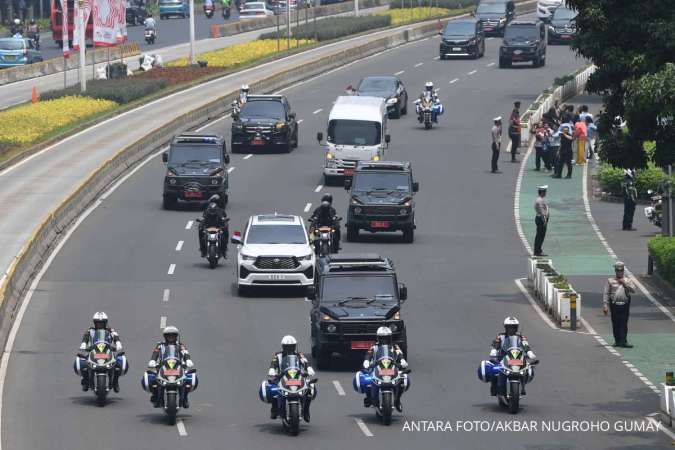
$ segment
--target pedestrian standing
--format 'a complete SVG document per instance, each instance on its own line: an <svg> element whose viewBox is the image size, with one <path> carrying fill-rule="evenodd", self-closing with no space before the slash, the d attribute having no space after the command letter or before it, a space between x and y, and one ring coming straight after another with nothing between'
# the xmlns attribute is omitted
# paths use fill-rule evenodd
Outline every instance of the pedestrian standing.
<svg viewBox="0 0 675 450"><path fill-rule="evenodd" d="M574 119L575 120L574 127L574 135L576 147L576 165L584 165L586 162L586 143L587 131L586 124L585 120L581 120L579 115L576 115Z"/></svg>
<svg viewBox="0 0 675 450"><path fill-rule="evenodd" d="M592 116L588 114L585 119L587 131L586 144L588 159L592 161L595 157L595 145L597 138L597 127L594 123Z"/></svg>
<svg viewBox="0 0 675 450"><path fill-rule="evenodd" d="M520 101L514 102L514 107L509 118L509 136L511 140L511 162L517 162L516 155L520 146L521 136L520 114L519 110L521 103Z"/></svg>
<svg viewBox="0 0 675 450"><path fill-rule="evenodd" d="M567 165L567 174L565 178L570 179L572 174L573 144L574 137L573 137L570 124L561 124L561 130L559 134L560 138L560 150L555 173L553 178L561 178L563 166Z"/></svg>
<svg viewBox="0 0 675 450"><path fill-rule="evenodd" d="M608 278L603 295L603 313L607 316L608 310L611 314L613 333L615 341L614 347L632 348L634 346L627 342L628 322L630 310L631 294L635 292L636 290L634 281L625 275L625 266L623 262L617 261L614 265L615 273L615 277Z"/></svg>
<svg viewBox="0 0 675 450"><path fill-rule="evenodd" d="M624 200L623 230L627 231L635 231L636 229L632 227L636 207L637 197L637 191L634 184L633 175L633 171L627 168L624 172L624 179L622 183L622 188Z"/></svg>
<svg viewBox="0 0 675 450"><path fill-rule="evenodd" d="M593 120L593 116L589 111L589 107L586 105L582 105L580 109L580 111L579 116L582 121L586 122L586 118L589 117Z"/></svg>
<svg viewBox="0 0 675 450"><path fill-rule="evenodd" d="M538 196L534 203L535 215L536 234L534 242L534 256L547 256L543 252L542 248L546 233L549 219L549 208L545 199L548 187L547 185L538 186Z"/></svg>
<svg viewBox="0 0 675 450"><path fill-rule="evenodd" d="M534 135L535 139L534 143L535 155L535 170L540 171L541 167L541 163L544 158L544 147L546 135L546 131L544 123L545 121L541 120L530 129L530 133Z"/></svg>
<svg viewBox="0 0 675 450"><path fill-rule="evenodd" d="M492 139L492 150L491 169L491 173L501 173L498 169L498 163L501 146L502 134L502 120L501 116L493 118L493 126L491 131Z"/></svg>
<svg viewBox="0 0 675 450"><path fill-rule="evenodd" d="M548 169L554 171L554 175L556 170L560 156L560 144L561 140L560 135L561 133L559 127L549 127L548 132L549 137L548 140L548 149L547 153L548 163L549 164Z"/></svg>

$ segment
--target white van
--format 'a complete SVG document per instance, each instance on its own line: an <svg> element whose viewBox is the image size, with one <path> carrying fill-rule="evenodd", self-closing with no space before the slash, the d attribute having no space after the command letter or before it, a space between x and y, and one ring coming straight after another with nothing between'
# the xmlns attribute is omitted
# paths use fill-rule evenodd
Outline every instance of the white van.
<svg viewBox="0 0 675 450"><path fill-rule="evenodd" d="M324 165L324 179L326 185L330 185L339 178L352 176L357 160L382 160L390 139L388 133L386 104L382 98L363 96L339 96L336 101L329 115L326 143L327 146ZM323 133L319 132L316 136L320 143L323 139Z"/></svg>

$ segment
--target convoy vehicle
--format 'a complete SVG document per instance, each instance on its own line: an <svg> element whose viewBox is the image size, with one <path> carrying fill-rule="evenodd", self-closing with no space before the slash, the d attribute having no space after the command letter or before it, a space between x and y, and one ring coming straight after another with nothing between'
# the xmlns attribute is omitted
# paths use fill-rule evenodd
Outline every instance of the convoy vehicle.
<svg viewBox="0 0 675 450"><path fill-rule="evenodd" d="M190 17L190 13L188 2L185 0L159 0L159 14L161 20L174 16L178 16L182 18Z"/></svg>
<svg viewBox="0 0 675 450"><path fill-rule="evenodd" d="M537 15L538 19L545 23L549 22L556 8L557 8L563 4L563 0L538 0L537 5Z"/></svg>
<svg viewBox="0 0 675 450"><path fill-rule="evenodd" d="M312 356L317 360L318 369L326 368L333 353L348 354L352 352L368 350L375 342L377 329L384 325L391 329L394 343L399 345L405 355L407 351L407 331L401 315L401 306L407 298L407 286L398 282L393 262L389 259L375 254L357 254L342 253L330 255L318 261L315 283L307 289L307 298L313 302L310 315L311 327Z"/></svg>
<svg viewBox="0 0 675 450"><path fill-rule="evenodd" d="M527 62L531 61L533 67L541 67L545 65L546 61L547 37L547 29L545 23L538 21L513 21L507 25L502 44L499 53L499 68L511 67L512 63L517 62Z"/></svg>
<svg viewBox="0 0 675 450"><path fill-rule="evenodd" d="M126 0L126 23L130 25L138 25L143 24L147 16L147 12L145 2L142 0Z"/></svg>
<svg viewBox="0 0 675 450"><path fill-rule="evenodd" d="M371 76L363 78L354 90L350 85L347 90L354 95L377 97L383 98L387 107L389 118L399 118L407 113L408 93L402 81L397 76Z"/></svg>
<svg viewBox="0 0 675 450"><path fill-rule="evenodd" d="M239 14L239 18L243 20L246 19L252 19L264 17L273 16L274 12L268 8L265 2L246 2L240 10Z"/></svg>
<svg viewBox="0 0 675 450"><path fill-rule="evenodd" d="M269 148L274 149L279 148L284 152L289 152L298 146L299 136L299 128L295 113L291 109L290 104L285 96L279 95L248 95L245 104L238 110L233 111L233 118L231 132L231 147L233 153L238 153L245 149L249 150L253 148L262 149Z"/></svg>
<svg viewBox="0 0 675 450"><path fill-rule="evenodd" d="M238 245L236 272L237 287L240 295L245 295L252 287L271 286L278 286L299 287L312 285L314 281L315 263L315 254L309 242L307 232L302 219L298 216L274 213L251 216L247 222L243 236L240 231L233 232L231 242Z"/></svg>
<svg viewBox="0 0 675 450"><path fill-rule="evenodd" d="M504 1L492 0L480 1L473 15L482 23L485 35L494 36L503 36L506 25L515 18L515 5L513 0Z"/></svg>
<svg viewBox="0 0 675 450"><path fill-rule="evenodd" d="M405 242L412 243L414 239L415 222L414 201L414 195L419 189L419 183L413 181L412 170L410 162L385 161L359 161L356 166L353 178L345 180L345 189L351 191L347 220L347 241L356 241L359 236L359 230L364 229L371 232L386 231L403 231L403 238Z"/></svg>
<svg viewBox="0 0 675 450"><path fill-rule="evenodd" d="M44 60L42 55L35 47L35 43L32 39L24 38L2 38L0 41L0 68L5 68L36 63Z"/></svg>
<svg viewBox="0 0 675 450"><path fill-rule="evenodd" d="M556 8L551 18L548 28L548 44L563 43L570 44L576 33L576 20L577 12L566 7L563 6Z"/></svg>
<svg viewBox="0 0 675 450"><path fill-rule="evenodd" d="M223 205L227 204L229 181L227 166L230 160L223 137L215 134L183 133L172 140L169 150L162 155L163 162L167 164L167 170L164 180L163 205L165 209L171 209L177 205L178 200L197 202L204 202L211 196L215 194L220 195Z"/></svg>
<svg viewBox="0 0 675 450"><path fill-rule="evenodd" d="M326 151L324 163L324 184L329 185L333 184L344 177L351 177L358 160L381 160L390 141L390 137L388 133L388 115L385 101L379 97L353 96L339 96L329 114L326 142ZM320 144L323 140L323 133L319 131L316 136Z"/></svg>
<svg viewBox="0 0 675 450"><path fill-rule="evenodd" d="M439 52L441 61L442 60L452 56L468 56L476 59L485 55L485 39L483 29L483 23L479 20L467 20L449 21L444 30L438 33L442 36Z"/></svg>

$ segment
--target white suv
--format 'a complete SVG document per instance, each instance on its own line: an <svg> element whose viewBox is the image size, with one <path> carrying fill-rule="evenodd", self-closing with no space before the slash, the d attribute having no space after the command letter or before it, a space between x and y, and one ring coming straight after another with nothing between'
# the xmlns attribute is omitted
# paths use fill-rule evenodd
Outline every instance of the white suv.
<svg viewBox="0 0 675 450"><path fill-rule="evenodd" d="M557 8L563 4L563 0L538 0L537 7L537 15L539 19L545 22L549 22L554 11Z"/></svg>
<svg viewBox="0 0 675 450"><path fill-rule="evenodd" d="M314 281L315 255L310 245L307 232L303 221L299 216L276 214L271 214L251 216L248 220L243 238L240 232L235 231L232 236L231 241L238 245L236 276L240 295L244 293L246 289L255 286L305 286L312 285Z"/></svg>

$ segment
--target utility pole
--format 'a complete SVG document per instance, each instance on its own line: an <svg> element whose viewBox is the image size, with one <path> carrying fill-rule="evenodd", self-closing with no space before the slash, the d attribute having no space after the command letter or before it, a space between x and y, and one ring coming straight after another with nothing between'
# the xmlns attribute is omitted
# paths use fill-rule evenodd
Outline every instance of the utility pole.
<svg viewBox="0 0 675 450"><path fill-rule="evenodd" d="M79 63L80 85L81 93L84 93L86 90L86 75L85 70L86 66L85 53L86 42L85 37L86 33L84 16L85 16L84 0L78 0L79 12L77 20L78 20L79 34Z"/></svg>
<svg viewBox="0 0 675 450"><path fill-rule="evenodd" d="M354 0L354 14L355 16L359 16L359 0Z"/></svg>
<svg viewBox="0 0 675 450"><path fill-rule="evenodd" d="M189 0L189 16L190 38L190 64L192 65L196 64L195 38L194 5L194 0Z"/></svg>
<svg viewBox="0 0 675 450"><path fill-rule="evenodd" d="M291 46L290 47L291 31L291 22L290 1L292 0L286 0L286 13L287 35L287 50L290 50Z"/></svg>

